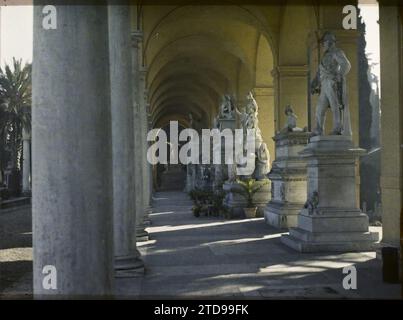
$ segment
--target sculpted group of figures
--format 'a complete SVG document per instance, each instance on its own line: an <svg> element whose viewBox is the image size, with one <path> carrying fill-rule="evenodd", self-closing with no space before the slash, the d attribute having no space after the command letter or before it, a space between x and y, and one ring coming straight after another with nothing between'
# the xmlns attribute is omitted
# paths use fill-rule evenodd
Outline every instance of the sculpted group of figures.
<svg viewBox="0 0 403 320"><path fill-rule="evenodd" d="M258 121L258 106L251 92L246 96L246 101L245 105L241 107L241 111L235 106L234 98L227 94L223 96L219 111L214 120L213 127L222 130L222 122L231 122L235 126L238 121L238 129L243 129L243 147L242 154L236 154L234 149L234 164L226 165L217 165L213 166L207 165L199 165L192 169L191 173L196 175L198 181L196 183L197 187L204 188L210 184L213 180L225 180L229 182L235 182L238 178L237 171L237 167L241 166L241 157L246 158L247 149L246 147L247 139L255 139L255 148L252 155L248 155L255 159L255 167L252 174L247 177L258 180L265 179L270 170L270 156L267 146L263 141ZM254 136L247 136L247 129L254 129ZM191 115L188 119L192 120Z"/></svg>
<svg viewBox="0 0 403 320"><path fill-rule="evenodd" d="M333 127L330 133L332 135L340 135L351 136L351 128L346 86L346 77L351 68L349 61L342 50L336 47L336 37L331 33L326 31L321 40L324 52L316 75L311 84L311 94L319 94L317 102L315 121L315 126L311 136L325 135L325 130L324 125L327 111L330 109L333 117ZM270 155L267 146L263 141L259 125L258 116L258 106L253 96L252 92L249 92L244 105L238 108L233 97L228 94L224 95L217 115L214 121L213 127L220 128L220 122L225 121L231 121L238 122L238 127L244 130L244 144L248 139L255 138L255 169L253 173L250 177L259 180L266 179L270 169ZM286 119L286 123L281 132L291 132L306 131L306 128L302 129L297 127L297 117L289 104L285 109ZM233 182L237 179L236 164L228 166L228 181ZM201 171L210 173L202 176L211 178L211 174L212 168L208 168L202 167ZM247 129L254 129L255 137L247 137ZM238 159L240 155L234 154L234 163L239 163ZM244 148L244 152L243 156L245 156L246 148Z"/></svg>
<svg viewBox="0 0 403 320"><path fill-rule="evenodd" d="M234 164L228 166L228 182L234 182L237 178L237 173L236 169L240 164L240 157L246 157L247 150L246 145L249 139L254 139L255 148L251 157L255 158L255 165L254 172L249 177L258 180L266 179L266 176L270 170L270 155L266 143L264 143L259 125L258 116L258 105L251 92L250 91L246 97L246 103L241 109L241 111L236 107L233 98L229 95L225 95L222 102L219 113L215 119L215 127L219 128L219 123L222 119L235 121L238 120L240 129L243 129L243 154L234 154ZM253 130L254 134L253 136L248 135L248 129Z"/></svg>

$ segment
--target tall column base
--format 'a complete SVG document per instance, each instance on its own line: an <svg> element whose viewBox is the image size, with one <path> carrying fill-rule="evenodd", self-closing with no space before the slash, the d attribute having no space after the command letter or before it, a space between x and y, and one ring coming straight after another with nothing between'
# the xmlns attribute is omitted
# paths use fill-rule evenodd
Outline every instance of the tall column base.
<svg viewBox="0 0 403 320"><path fill-rule="evenodd" d="M149 241L150 239L149 234L145 229L145 225L142 223L136 226L136 241L139 242Z"/></svg>
<svg viewBox="0 0 403 320"><path fill-rule="evenodd" d="M115 278L125 278L138 277L144 275L145 268L139 252L137 250L137 254L129 256L115 257L115 263L114 267L115 271Z"/></svg>
<svg viewBox="0 0 403 320"><path fill-rule="evenodd" d="M23 190L22 192L22 196L27 197L31 197L32 195L32 194L31 190Z"/></svg>
<svg viewBox="0 0 403 320"><path fill-rule="evenodd" d="M143 223L146 226L150 226L152 223L149 217L149 214L153 213L152 212L152 207L147 207L144 212Z"/></svg>

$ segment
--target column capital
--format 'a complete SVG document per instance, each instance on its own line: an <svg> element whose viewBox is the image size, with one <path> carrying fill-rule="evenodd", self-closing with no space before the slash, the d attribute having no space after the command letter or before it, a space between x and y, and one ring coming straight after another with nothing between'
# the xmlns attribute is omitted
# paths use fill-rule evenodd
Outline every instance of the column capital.
<svg viewBox="0 0 403 320"><path fill-rule="evenodd" d="M142 80L146 80L145 79L148 69L146 66L140 66L139 68L139 72L140 76L142 79Z"/></svg>
<svg viewBox="0 0 403 320"><path fill-rule="evenodd" d="M131 41L132 47L138 48L139 42L142 42L143 40L143 32L139 30L136 30L131 32Z"/></svg>
<svg viewBox="0 0 403 320"><path fill-rule="evenodd" d="M271 73L274 78L281 77L306 77L308 73L308 66L306 65L282 65L274 68Z"/></svg>

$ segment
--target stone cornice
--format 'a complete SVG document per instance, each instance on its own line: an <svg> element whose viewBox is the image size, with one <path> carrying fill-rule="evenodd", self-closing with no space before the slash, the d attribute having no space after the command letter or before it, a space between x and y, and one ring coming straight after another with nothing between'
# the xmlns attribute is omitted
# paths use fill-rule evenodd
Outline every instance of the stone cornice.
<svg viewBox="0 0 403 320"><path fill-rule="evenodd" d="M273 137L272 138L275 142L279 142L279 145L283 145L308 144L308 141L311 133L309 132L303 131L301 132L282 132L278 133Z"/></svg>
<svg viewBox="0 0 403 320"><path fill-rule="evenodd" d="M274 88L272 87L255 87L253 90L255 96L274 96Z"/></svg>
<svg viewBox="0 0 403 320"><path fill-rule="evenodd" d="M308 66L306 65L281 65L273 69L272 74L273 77L282 77L280 78L289 77L306 77L308 73Z"/></svg>

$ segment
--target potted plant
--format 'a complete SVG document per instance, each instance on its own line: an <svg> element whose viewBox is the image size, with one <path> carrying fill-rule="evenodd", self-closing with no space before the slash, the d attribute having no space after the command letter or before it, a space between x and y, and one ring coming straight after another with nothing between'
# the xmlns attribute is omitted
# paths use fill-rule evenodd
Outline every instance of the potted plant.
<svg viewBox="0 0 403 320"><path fill-rule="evenodd" d="M223 202L225 195L224 191L220 190L216 190L212 195L212 215L215 216L219 216L220 214L223 210L224 209Z"/></svg>
<svg viewBox="0 0 403 320"><path fill-rule="evenodd" d="M192 210L194 215L197 217L200 217L202 213L206 216L210 215L211 211L212 203L211 205L212 193L208 192L208 191L197 188L193 190L189 192L189 196L193 202L194 205Z"/></svg>
<svg viewBox="0 0 403 320"><path fill-rule="evenodd" d="M233 192L241 194L246 199L247 203L245 208L243 208L246 218L254 218L256 217L257 207L253 202L253 196L266 184L261 184L256 186L256 181L257 180L249 178L251 179L241 180L237 179L237 184L242 188L240 189L233 189Z"/></svg>

